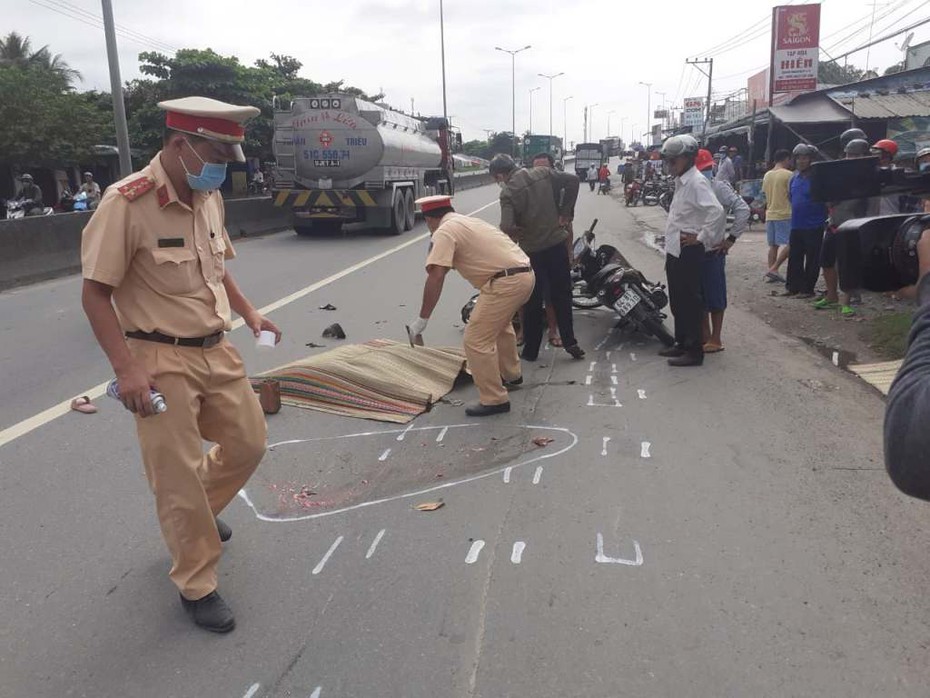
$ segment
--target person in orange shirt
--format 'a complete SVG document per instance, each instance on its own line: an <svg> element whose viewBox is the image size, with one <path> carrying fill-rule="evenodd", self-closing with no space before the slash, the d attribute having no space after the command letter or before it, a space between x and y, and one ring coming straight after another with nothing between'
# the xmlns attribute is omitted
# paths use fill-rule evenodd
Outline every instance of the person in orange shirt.
<svg viewBox="0 0 930 698"><path fill-rule="evenodd" d="M169 576L178 588L182 605L196 625L214 632L229 632L236 626L233 614L217 591L217 570L222 542L229 539L232 530L217 517L255 471L266 449L266 423L258 401L246 376L241 357L224 336L231 328L231 311L237 312L257 337L261 331L273 332L278 342L282 333L249 302L224 266L235 254L226 230L222 195L217 191L226 177L226 162L243 162L244 121L260 113L257 108L237 106L197 96L158 103L167 113L163 148L145 168L108 188L82 235L83 306L95 335L116 373L121 402L134 414L146 474L155 498L161 529L173 560ZM149 397L153 389L164 395L168 410L156 415ZM203 440L216 444L204 455Z"/></svg>

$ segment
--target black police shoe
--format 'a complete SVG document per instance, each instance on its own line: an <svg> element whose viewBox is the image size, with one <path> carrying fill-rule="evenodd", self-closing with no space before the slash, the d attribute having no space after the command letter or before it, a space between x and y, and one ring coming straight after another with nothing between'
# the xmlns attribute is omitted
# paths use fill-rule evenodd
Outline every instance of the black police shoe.
<svg viewBox="0 0 930 698"><path fill-rule="evenodd" d="M660 357L671 358L676 358L684 356L687 353L685 349L677 345L675 345L659 351L658 354Z"/></svg>
<svg viewBox="0 0 930 698"><path fill-rule="evenodd" d="M232 612L218 592L214 591L199 600L192 601L180 596L183 607L195 624L209 631L219 633L226 633L232 631L235 627L235 620Z"/></svg>
<svg viewBox="0 0 930 698"><path fill-rule="evenodd" d="M471 416L487 416L509 412L511 408L510 401L495 405L486 405L479 403L475 403L466 407L466 415Z"/></svg>
<svg viewBox="0 0 930 698"><path fill-rule="evenodd" d="M668 359L668 365L675 367L680 367L699 366L703 365L704 358L703 355L684 354L678 357Z"/></svg>
<svg viewBox="0 0 930 698"><path fill-rule="evenodd" d="M215 522L221 542L226 542L231 539L232 533L231 527L218 517L215 517Z"/></svg>

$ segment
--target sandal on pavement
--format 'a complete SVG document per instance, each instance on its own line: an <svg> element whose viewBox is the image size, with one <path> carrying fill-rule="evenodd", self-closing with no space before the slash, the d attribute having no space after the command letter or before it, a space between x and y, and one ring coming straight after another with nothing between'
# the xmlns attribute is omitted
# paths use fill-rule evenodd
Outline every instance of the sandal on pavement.
<svg viewBox="0 0 930 698"><path fill-rule="evenodd" d="M773 282L786 283L786 279L778 273L772 272L771 271L766 273L765 278L768 282Z"/></svg>
<svg viewBox="0 0 930 698"><path fill-rule="evenodd" d="M844 305L841 309L841 314L845 317L850 317L858 315L855 309L848 305Z"/></svg>
<svg viewBox="0 0 930 698"><path fill-rule="evenodd" d="M703 345L703 350L705 354L710 354L722 352L725 349L723 345L709 342Z"/></svg>
<svg viewBox="0 0 930 698"><path fill-rule="evenodd" d="M94 414L98 412L98 408L90 402L89 396L82 396L74 399L71 403L70 408L75 411L85 414Z"/></svg>
<svg viewBox="0 0 930 698"><path fill-rule="evenodd" d="M815 309L820 310L833 310L839 308L839 303L835 301L830 301L825 297L816 301L812 304Z"/></svg>
<svg viewBox="0 0 930 698"><path fill-rule="evenodd" d="M555 337L550 336L548 340L551 346L561 348L563 345L561 338L558 336L553 336Z"/></svg>

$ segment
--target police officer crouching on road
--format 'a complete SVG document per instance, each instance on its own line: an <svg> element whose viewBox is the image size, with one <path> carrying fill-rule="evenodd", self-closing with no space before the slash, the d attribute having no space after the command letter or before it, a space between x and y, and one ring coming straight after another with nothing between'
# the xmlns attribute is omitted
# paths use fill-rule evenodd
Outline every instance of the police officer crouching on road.
<svg viewBox="0 0 930 698"><path fill-rule="evenodd" d="M134 413L146 474L155 499L162 532L173 560L169 576L179 589L182 605L197 625L214 632L229 632L236 626L233 614L216 590L221 544L232 532L217 516L245 484L262 459L266 446L266 423L237 351L224 337L231 327L231 309L238 313L256 336L262 331L273 331L280 342L280 330L248 301L224 266L235 255L225 228L223 198L217 190L225 179L227 162L243 162L244 121L260 113L255 107L237 106L201 97L190 97L158 103L167 113L163 148L145 168L108 188L82 236L83 306L98 341L114 369L123 405ZM156 415L150 399L152 388L164 395L168 411ZM203 440L217 444L204 456Z"/></svg>
<svg viewBox="0 0 930 698"><path fill-rule="evenodd" d="M698 366L703 364L704 356L702 326L704 308L702 290L702 270L705 250L715 250L724 241L725 213L714 192L710 182L694 166L700 145L692 135L671 136L662 146L661 153L668 165L669 171L675 178L675 193L667 217L665 244L669 298L671 310L675 320L675 345L658 353L668 359L671 366Z"/></svg>
<svg viewBox="0 0 930 698"><path fill-rule="evenodd" d="M409 327L411 342L423 332L441 294L445 277L450 269L455 269L480 292L464 333L464 346L468 365L479 393L479 403L466 407L468 416L486 416L511 411L507 388L522 384L523 380L512 319L517 310L526 303L533 291L535 277L528 258L513 241L492 225L480 219L456 214L449 196L432 196L417 200L431 234L430 251L426 261L427 280L424 287L422 306L418 317Z"/></svg>
<svg viewBox="0 0 930 698"><path fill-rule="evenodd" d="M571 266L566 240L570 235L568 228L572 220L579 187L578 176L544 167L519 170L510 155L498 154L490 161L489 172L501 186L501 230L513 239L528 256L536 276L536 286L524 310L524 346L521 358L530 361L537 360L542 340L544 320L543 300L550 301L555 311L563 347L575 359L582 359L586 353L579 347L573 331Z"/></svg>

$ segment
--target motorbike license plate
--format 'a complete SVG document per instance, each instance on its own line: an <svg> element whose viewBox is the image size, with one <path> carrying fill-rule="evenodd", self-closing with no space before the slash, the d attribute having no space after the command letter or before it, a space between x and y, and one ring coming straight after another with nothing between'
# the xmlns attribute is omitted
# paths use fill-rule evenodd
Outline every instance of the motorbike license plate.
<svg viewBox="0 0 930 698"><path fill-rule="evenodd" d="M614 306L615 310L623 317L629 314L632 310L641 300L640 296L632 289L628 289L615 303Z"/></svg>

